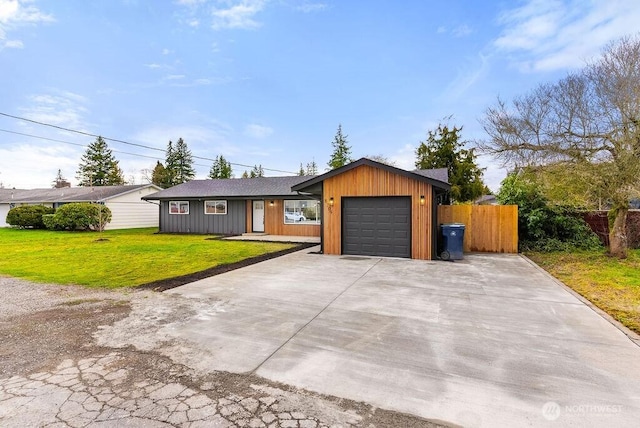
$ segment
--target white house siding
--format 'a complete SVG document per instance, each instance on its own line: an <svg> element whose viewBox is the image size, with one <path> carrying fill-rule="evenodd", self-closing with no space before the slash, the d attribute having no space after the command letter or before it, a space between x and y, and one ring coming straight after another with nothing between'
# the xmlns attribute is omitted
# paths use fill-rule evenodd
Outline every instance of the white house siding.
<svg viewBox="0 0 640 428"><path fill-rule="evenodd" d="M112 220L106 227L107 230L114 229L122 229L148 227L158 227L159 223L159 209L158 205L140 200L141 197L157 192L158 188L148 187L135 190L129 193L113 197L108 199L104 204L112 211Z"/></svg>
<svg viewBox="0 0 640 428"><path fill-rule="evenodd" d="M9 227L9 224L6 223L6 217L10 209L10 205L2 203L1 205L0 203L0 227Z"/></svg>

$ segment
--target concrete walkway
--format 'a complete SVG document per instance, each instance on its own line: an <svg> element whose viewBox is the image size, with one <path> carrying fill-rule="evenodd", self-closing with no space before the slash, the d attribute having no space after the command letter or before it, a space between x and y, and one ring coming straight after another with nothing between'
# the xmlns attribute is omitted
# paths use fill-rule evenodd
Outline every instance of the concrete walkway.
<svg viewBox="0 0 640 428"><path fill-rule="evenodd" d="M206 315L163 328L166 335L208 352L200 364L210 369L254 373L269 379L428 418L468 426L635 426L640 418L640 348L622 333L545 274L517 255L473 255L454 263L408 260L316 255L307 250L176 288L169 293L202 302L217 302L209 306Z"/></svg>

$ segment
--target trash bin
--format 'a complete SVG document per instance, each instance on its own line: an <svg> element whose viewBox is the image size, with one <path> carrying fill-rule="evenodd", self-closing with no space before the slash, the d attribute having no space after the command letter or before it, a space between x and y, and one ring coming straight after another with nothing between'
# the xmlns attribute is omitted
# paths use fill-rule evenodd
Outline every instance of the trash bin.
<svg viewBox="0 0 640 428"><path fill-rule="evenodd" d="M463 260L463 248L465 225L458 223L441 224L442 250L439 257L443 260Z"/></svg>

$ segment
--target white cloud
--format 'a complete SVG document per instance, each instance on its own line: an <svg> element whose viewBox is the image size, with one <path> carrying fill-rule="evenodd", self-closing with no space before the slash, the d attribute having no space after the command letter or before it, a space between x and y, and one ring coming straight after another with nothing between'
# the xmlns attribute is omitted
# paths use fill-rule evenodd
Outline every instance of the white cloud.
<svg viewBox="0 0 640 428"><path fill-rule="evenodd" d="M389 157L389 159L394 162L397 167L403 169L407 170L411 170L415 169L415 163L416 157L415 152L416 148L410 144L406 144Z"/></svg>
<svg viewBox="0 0 640 428"><path fill-rule="evenodd" d="M151 63L149 64L144 64L145 67L152 69L156 69L163 68L163 66L159 64L155 63Z"/></svg>
<svg viewBox="0 0 640 428"><path fill-rule="evenodd" d="M262 25L254 19L258 13L263 10L266 4L266 0L242 0L237 2L225 2L226 7L214 7L211 11L211 15L213 19L212 28L216 30L227 29L254 29Z"/></svg>
<svg viewBox="0 0 640 428"><path fill-rule="evenodd" d="M24 45L22 41L20 40L9 40L4 43L4 47L7 48L15 48L20 49L24 47Z"/></svg>
<svg viewBox="0 0 640 428"><path fill-rule="evenodd" d="M468 25L464 24L455 28L452 32L455 37L464 37L472 33L474 31Z"/></svg>
<svg viewBox="0 0 640 428"><path fill-rule="evenodd" d="M7 144L4 148L0 148L0 182L7 188L49 188L59 168L61 169L64 177L73 182L81 154L82 148L55 143L45 142L39 145L22 142L28 137L11 137L12 144Z"/></svg>
<svg viewBox="0 0 640 428"><path fill-rule="evenodd" d="M162 55L169 55L172 51L166 48L164 48L161 52Z"/></svg>
<svg viewBox="0 0 640 428"><path fill-rule="evenodd" d="M305 13L309 13L318 12L323 10L327 8L327 4L323 3L304 2L304 3L295 7L295 9L301 12Z"/></svg>
<svg viewBox="0 0 640 428"><path fill-rule="evenodd" d="M21 115L29 119L41 122L74 129L79 130L87 130L87 125L84 118L88 111L85 106L87 99L81 95L70 92L53 89L51 93L32 95L28 97L30 104L29 106L20 108Z"/></svg>
<svg viewBox="0 0 640 428"><path fill-rule="evenodd" d="M487 56L486 56L479 52L477 58L470 58L466 60L457 76L450 84L444 94L448 98L459 98L470 88L475 85L478 81L487 75L490 67L490 62Z"/></svg>
<svg viewBox="0 0 640 428"><path fill-rule="evenodd" d="M549 71L569 68L582 67L586 61L596 56L604 45L611 41L635 31L640 20L640 2L621 0L594 0L587 2L576 0L529 0L522 6L503 12L497 22L504 27L502 33L494 42L494 46L500 51L509 53L513 64L524 71Z"/></svg>
<svg viewBox="0 0 640 428"><path fill-rule="evenodd" d="M34 6L29 3L33 3L28 0L0 0L0 43L0 47L5 48L23 48L23 42L19 40L11 40L3 42L6 38L8 32L22 26L31 24L32 25L44 22L51 22L55 21L52 15L44 13Z"/></svg>
<svg viewBox="0 0 640 428"><path fill-rule="evenodd" d="M173 74L175 75L169 75L164 78L166 80L178 80L183 79L187 76L180 74L181 75L177 75Z"/></svg>
<svg viewBox="0 0 640 428"><path fill-rule="evenodd" d="M265 138L273 134L273 129L269 127L256 124L250 124L245 127L244 134L250 137L260 139Z"/></svg>
<svg viewBox="0 0 640 428"><path fill-rule="evenodd" d="M446 27L442 26L439 26L436 31L439 35L440 34L446 33L447 30Z"/></svg>

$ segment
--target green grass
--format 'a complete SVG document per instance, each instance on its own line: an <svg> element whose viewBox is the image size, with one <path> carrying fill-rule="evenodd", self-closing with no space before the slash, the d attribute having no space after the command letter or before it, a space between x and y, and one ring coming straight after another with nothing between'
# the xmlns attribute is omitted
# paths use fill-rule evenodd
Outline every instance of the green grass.
<svg viewBox="0 0 640 428"><path fill-rule="evenodd" d="M527 253L528 257L561 281L602 309L631 330L640 333L640 250L630 250L627 259L621 260L607 256L601 251L596 251L568 253Z"/></svg>
<svg viewBox="0 0 640 428"><path fill-rule="evenodd" d="M211 236L155 234L155 228L106 231L101 234L94 232L62 232L0 228L0 273L40 282L83 285L93 287L113 288L135 286L154 281L192 273L219 265L233 263L251 257L291 248L293 244L257 242L211 240Z"/></svg>

